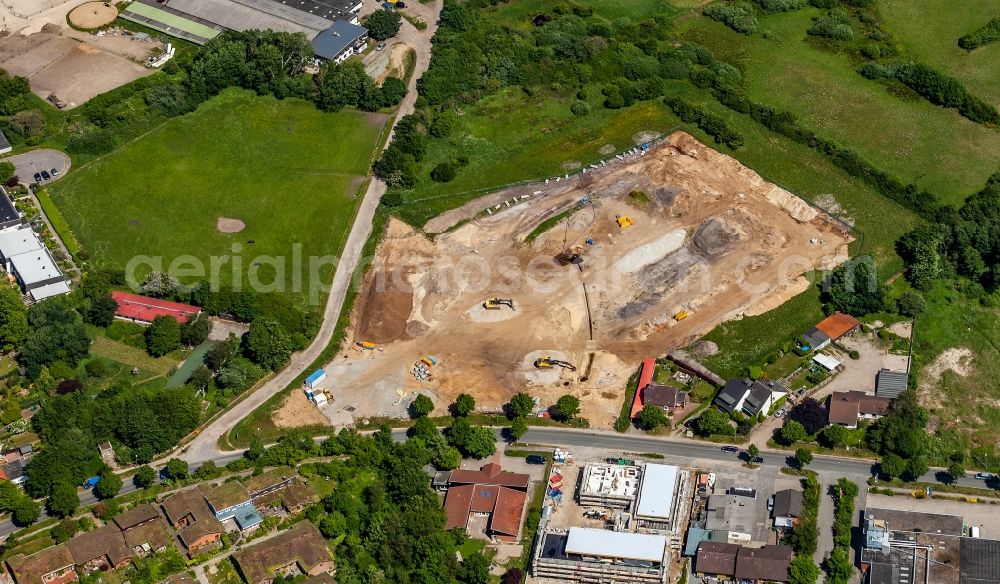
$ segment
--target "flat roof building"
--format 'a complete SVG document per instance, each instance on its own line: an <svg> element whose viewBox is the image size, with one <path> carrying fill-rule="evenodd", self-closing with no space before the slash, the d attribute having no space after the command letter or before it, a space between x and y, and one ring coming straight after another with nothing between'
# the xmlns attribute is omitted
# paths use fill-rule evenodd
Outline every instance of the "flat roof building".
<svg viewBox="0 0 1000 584"><path fill-rule="evenodd" d="M894 399L906 391L908 384L908 374L905 372L892 370L883 368L878 372L876 380L876 396Z"/></svg>
<svg viewBox="0 0 1000 584"><path fill-rule="evenodd" d="M3 269L15 277L22 291L37 302L53 296L70 293L69 278L64 275L54 259L35 232L28 225L20 227L0 231L0 259ZM6 200L6 195L2 195L0 201Z"/></svg>
<svg viewBox="0 0 1000 584"><path fill-rule="evenodd" d="M747 544L754 541L754 526L756 522L756 500L751 498L732 494L713 494L708 498L706 529L712 532L712 541L739 544Z"/></svg>
<svg viewBox="0 0 1000 584"><path fill-rule="evenodd" d="M636 583L662 583L666 575L667 555L667 538L661 535L639 534L587 528L572 527L567 530L553 530L540 532L537 538L531 568L533 576L581 582Z"/></svg>
<svg viewBox="0 0 1000 584"><path fill-rule="evenodd" d="M201 309L196 306L149 297L116 290L110 294L118 305L116 316L121 319L149 323L159 316L170 316L182 324L201 313Z"/></svg>

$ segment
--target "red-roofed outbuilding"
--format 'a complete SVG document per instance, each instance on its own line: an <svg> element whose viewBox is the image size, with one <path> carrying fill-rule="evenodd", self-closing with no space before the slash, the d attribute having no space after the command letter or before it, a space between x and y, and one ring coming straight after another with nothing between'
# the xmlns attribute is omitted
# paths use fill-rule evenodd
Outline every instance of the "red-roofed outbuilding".
<svg viewBox="0 0 1000 584"><path fill-rule="evenodd" d="M157 316L169 316L174 318L182 324L201 312L200 308L195 306L138 295L120 291L112 291L112 297L118 305L116 316L120 318L148 323L152 322Z"/></svg>

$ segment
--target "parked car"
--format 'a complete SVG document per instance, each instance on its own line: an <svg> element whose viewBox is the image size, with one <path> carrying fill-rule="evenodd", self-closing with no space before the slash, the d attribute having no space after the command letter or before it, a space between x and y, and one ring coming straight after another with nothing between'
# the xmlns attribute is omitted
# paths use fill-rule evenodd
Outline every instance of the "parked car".
<svg viewBox="0 0 1000 584"><path fill-rule="evenodd" d="M985 481L991 480L997 478L997 475L993 473L980 472L975 474L975 478L981 480L987 480Z"/></svg>
<svg viewBox="0 0 1000 584"><path fill-rule="evenodd" d="M724 446L720 448L723 452L734 453L738 453L740 449L735 446Z"/></svg>
<svg viewBox="0 0 1000 584"><path fill-rule="evenodd" d="M758 456L753 458L749 461L755 464L759 464L763 463L764 459L762 457Z"/></svg>
<svg viewBox="0 0 1000 584"><path fill-rule="evenodd" d="M50 170L50 174L54 177L59 176L59 173L57 169L53 168Z"/></svg>
<svg viewBox="0 0 1000 584"><path fill-rule="evenodd" d="M528 455L525 460L528 464L539 465L545 464L546 460L544 456L538 455Z"/></svg>
<svg viewBox="0 0 1000 584"><path fill-rule="evenodd" d="M48 172L48 171L43 170L42 172L41 170L41 175L44 180L49 180L51 177Z"/></svg>
<svg viewBox="0 0 1000 584"><path fill-rule="evenodd" d="M386 43L384 41L379 43L378 43L376 47L376 51L381 51L386 47Z"/></svg>
<svg viewBox="0 0 1000 584"><path fill-rule="evenodd" d="M605 459L607 464L620 465L633 465L635 461L619 457L609 457Z"/></svg>
<svg viewBox="0 0 1000 584"><path fill-rule="evenodd" d="M806 389L804 388L800 388L802 389L797 390L794 395L797 397L801 397L806 391Z"/></svg>
<svg viewBox="0 0 1000 584"><path fill-rule="evenodd" d="M34 173L33 177L35 183L41 182L42 178L40 173Z"/></svg>
<svg viewBox="0 0 1000 584"><path fill-rule="evenodd" d="M784 417L787 413L788 412L787 408L784 408L784 407L775 412L774 416L778 418L780 418Z"/></svg>

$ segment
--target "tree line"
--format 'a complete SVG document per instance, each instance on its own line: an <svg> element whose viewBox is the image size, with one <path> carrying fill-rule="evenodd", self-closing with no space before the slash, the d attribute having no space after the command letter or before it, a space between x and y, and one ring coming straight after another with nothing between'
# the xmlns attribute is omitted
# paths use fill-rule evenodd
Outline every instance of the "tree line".
<svg viewBox="0 0 1000 584"><path fill-rule="evenodd" d="M970 51L980 47L1000 40L1000 17L990 19L988 23L976 30L959 38L958 43L959 47Z"/></svg>
<svg viewBox="0 0 1000 584"><path fill-rule="evenodd" d="M133 82L91 99L82 108L84 123L75 125L67 141L69 153L104 154L172 117L192 111L201 103L230 87L238 87L253 91L259 95L272 95L280 99L299 98L310 101L323 111L336 111L348 106L371 111L395 105L405 96L406 86L400 78L390 77L378 87L359 62L352 60L339 64L329 61L322 63L315 75L306 74L306 69L315 57L310 42L304 34L252 30L248 31L227 31L206 43L190 61L179 59L169 61L160 73Z"/></svg>

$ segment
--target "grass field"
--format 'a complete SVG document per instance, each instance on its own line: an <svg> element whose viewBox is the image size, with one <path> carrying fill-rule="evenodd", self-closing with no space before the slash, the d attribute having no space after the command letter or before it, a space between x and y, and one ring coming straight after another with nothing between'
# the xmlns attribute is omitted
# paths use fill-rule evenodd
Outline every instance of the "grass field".
<svg viewBox="0 0 1000 584"><path fill-rule="evenodd" d="M987 45L970 52L960 48L957 44L959 38L981 27L991 19L1000 16L1000 6L993 0L964 0L960 2L943 2L931 0L879 0L882 15L890 22L890 29L900 43L914 59L932 66L963 81L971 92L997 107L1000 103L1000 42Z"/></svg>
<svg viewBox="0 0 1000 584"><path fill-rule="evenodd" d="M263 290L273 283L277 291L296 292L294 282L301 277L301 292L317 284L308 277L309 257L338 253L351 223L358 194L386 117L352 112L322 113L306 102L259 97L244 91L230 90L200 106L196 112L172 120L109 155L78 168L52 188L52 196L83 245L99 265L123 268L136 256L161 257L163 269L176 261L174 272L188 282L210 275L210 258L219 257L219 283L247 285L256 271ZM240 233L224 234L215 227L220 217L242 220L247 227ZM300 244L302 261L297 268L293 262L293 250ZM200 265L204 275L179 271ZM139 266L139 277L153 268Z"/></svg>
<svg viewBox="0 0 1000 584"><path fill-rule="evenodd" d="M769 32L767 39L763 34L747 37L704 17L687 18L680 27L683 37L711 48L719 57L736 65L743 71L747 91L753 99L796 114L802 124L826 137L849 145L879 167L940 195L945 202L959 203L967 196L981 189L987 177L1000 167L1000 131L964 119L956 111L941 108L915 96L900 96L889 92L883 83L866 79L856 72L859 62L847 55L806 40L805 32L813 17L822 12L816 9L805 9L760 18L761 28ZM994 61L992 76L996 78L1000 68Z"/></svg>

